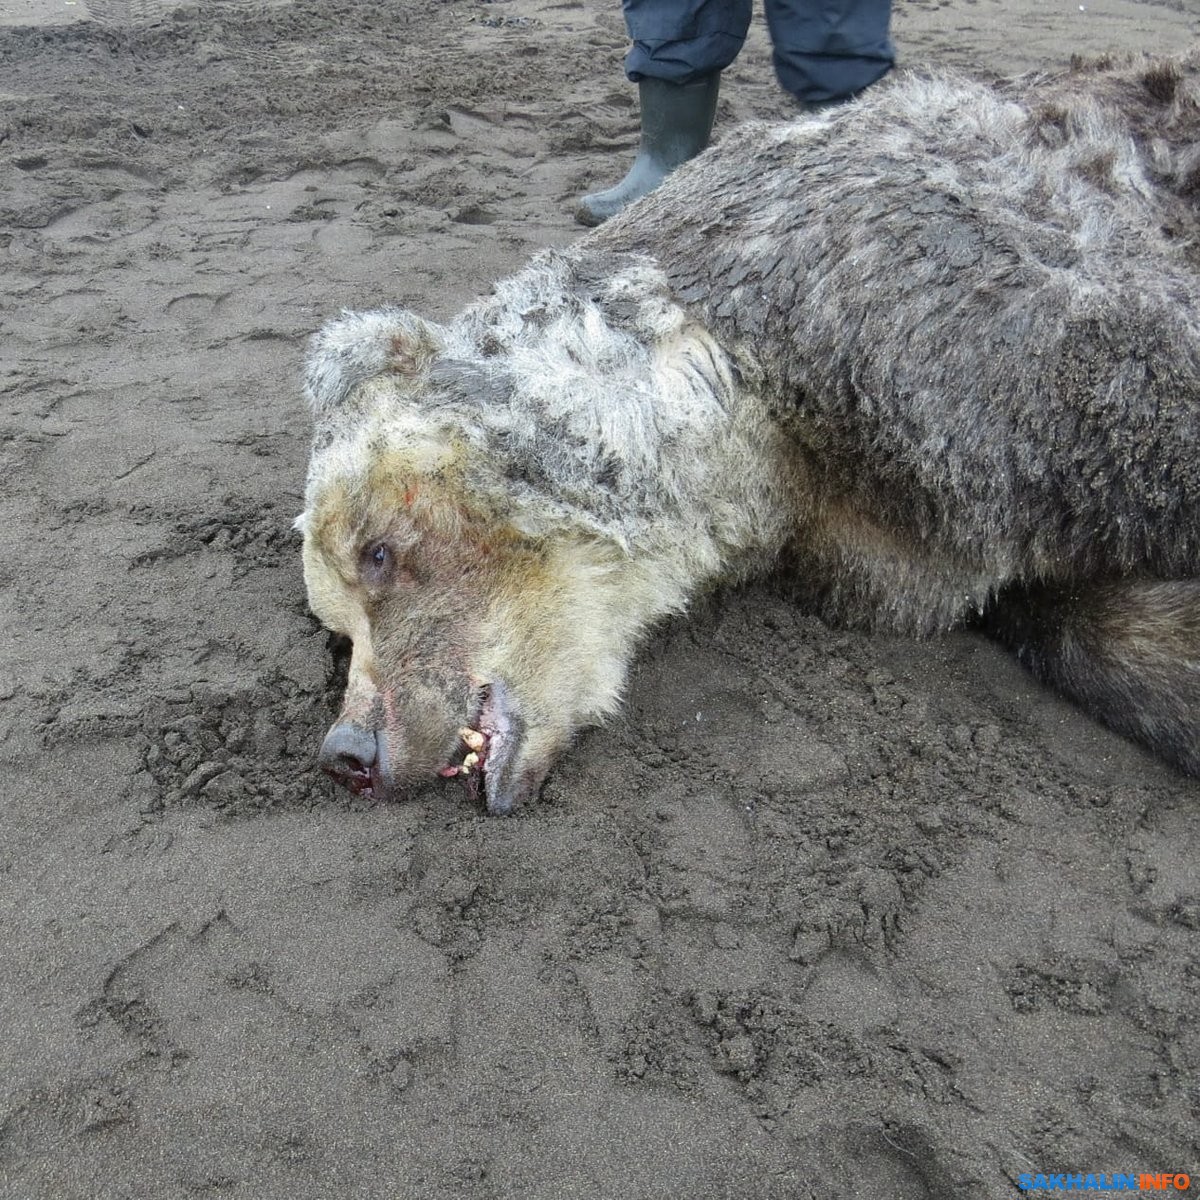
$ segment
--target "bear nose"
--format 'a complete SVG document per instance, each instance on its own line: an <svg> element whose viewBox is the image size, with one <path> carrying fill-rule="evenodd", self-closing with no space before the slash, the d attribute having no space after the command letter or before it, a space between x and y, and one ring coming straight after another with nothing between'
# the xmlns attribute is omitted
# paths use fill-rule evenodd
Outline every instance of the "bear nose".
<svg viewBox="0 0 1200 1200"><path fill-rule="evenodd" d="M318 756L319 766L338 783L358 795L372 788L372 772L378 757L377 733L350 721L340 721L331 728L323 741Z"/></svg>

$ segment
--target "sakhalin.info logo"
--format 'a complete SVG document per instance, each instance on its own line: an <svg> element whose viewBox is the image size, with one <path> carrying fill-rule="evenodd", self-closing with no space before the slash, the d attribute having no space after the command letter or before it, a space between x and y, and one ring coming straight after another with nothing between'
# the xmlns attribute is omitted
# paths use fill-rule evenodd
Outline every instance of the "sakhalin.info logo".
<svg viewBox="0 0 1200 1200"><path fill-rule="evenodd" d="M1166 1191L1187 1192L1190 1188L1190 1177L1185 1173L1169 1172L1163 1173L1103 1174L1077 1172L1073 1173L1037 1174L1019 1174L1017 1182L1021 1191L1045 1190L1078 1191Z"/></svg>

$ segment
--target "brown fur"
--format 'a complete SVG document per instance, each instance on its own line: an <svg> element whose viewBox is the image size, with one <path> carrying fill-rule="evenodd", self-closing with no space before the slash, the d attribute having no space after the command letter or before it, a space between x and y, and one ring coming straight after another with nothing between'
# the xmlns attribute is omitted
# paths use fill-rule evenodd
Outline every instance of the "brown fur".
<svg viewBox="0 0 1200 1200"><path fill-rule="evenodd" d="M577 728L613 712L640 636L702 587L763 569L786 552L808 597L831 619L926 635L982 619L1043 679L1188 771L1200 772L1200 283L1196 271L1200 56L1080 66L1067 75L989 87L950 78L901 78L842 110L786 126L750 126L674 174L660 189L564 253L545 253L444 327L399 310L345 315L316 338L307 383L317 425L304 517L306 578L314 611L355 643L346 711L323 748L325 767L352 787L384 791L463 766L497 812L528 796Z"/></svg>

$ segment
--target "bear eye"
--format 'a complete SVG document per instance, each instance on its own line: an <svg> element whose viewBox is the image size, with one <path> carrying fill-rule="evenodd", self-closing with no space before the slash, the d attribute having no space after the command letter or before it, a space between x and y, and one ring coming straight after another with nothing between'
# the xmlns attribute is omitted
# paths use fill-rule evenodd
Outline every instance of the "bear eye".
<svg viewBox="0 0 1200 1200"><path fill-rule="evenodd" d="M384 582L391 574L394 558L390 547L384 542L375 542L364 548L361 558L361 573L366 582L373 583Z"/></svg>

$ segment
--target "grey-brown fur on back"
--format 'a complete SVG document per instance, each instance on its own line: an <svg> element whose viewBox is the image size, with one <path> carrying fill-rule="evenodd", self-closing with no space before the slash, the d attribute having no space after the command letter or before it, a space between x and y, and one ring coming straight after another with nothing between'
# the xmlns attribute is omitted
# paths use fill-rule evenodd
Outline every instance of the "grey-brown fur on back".
<svg viewBox="0 0 1200 1200"><path fill-rule="evenodd" d="M1082 68L1069 76L1000 89L964 80L908 77L822 119L746 128L671 177L658 191L601 229L578 253L641 252L660 263L676 296L704 320L795 431L798 450L820 496L936 566L913 578L910 559L866 561L829 544L801 545L835 612L917 628L943 626L964 610L953 591L1020 579L1083 578L1142 571L1168 577L1195 574L1200 555L1200 288L1194 264L1198 60Z"/></svg>

